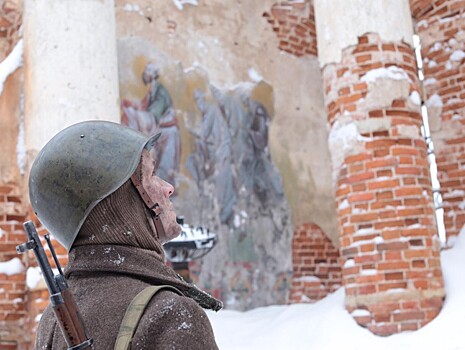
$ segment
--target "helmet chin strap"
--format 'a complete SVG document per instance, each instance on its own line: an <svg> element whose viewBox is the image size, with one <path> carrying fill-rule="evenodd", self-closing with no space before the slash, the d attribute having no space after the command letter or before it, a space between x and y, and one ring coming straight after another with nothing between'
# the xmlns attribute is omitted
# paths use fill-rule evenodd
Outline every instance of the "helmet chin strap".
<svg viewBox="0 0 465 350"><path fill-rule="evenodd" d="M146 206L151 210L152 218L156 231L158 237L156 238L160 239L160 236L165 237L165 232L164 227L160 218L162 211L158 203L154 203L143 187L141 179L141 162L132 176L131 175L131 180L133 184L136 188L144 202Z"/></svg>

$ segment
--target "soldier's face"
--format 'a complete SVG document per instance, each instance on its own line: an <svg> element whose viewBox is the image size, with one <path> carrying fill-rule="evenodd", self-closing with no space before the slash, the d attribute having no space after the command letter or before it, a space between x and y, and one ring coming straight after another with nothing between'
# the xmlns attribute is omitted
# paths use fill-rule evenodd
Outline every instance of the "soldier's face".
<svg viewBox="0 0 465 350"><path fill-rule="evenodd" d="M144 150L142 156L142 186L154 203L158 203L161 210L160 218L165 230L165 234L163 235L158 232L161 243L165 243L177 237L181 232L181 228L176 221L176 214L174 210L172 202L169 198L174 192L174 187L154 174L154 160L148 151Z"/></svg>

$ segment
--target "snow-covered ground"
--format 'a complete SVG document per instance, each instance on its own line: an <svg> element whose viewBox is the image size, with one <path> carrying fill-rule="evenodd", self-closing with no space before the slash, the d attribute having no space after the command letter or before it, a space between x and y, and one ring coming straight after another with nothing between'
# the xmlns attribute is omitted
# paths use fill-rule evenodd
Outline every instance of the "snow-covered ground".
<svg viewBox="0 0 465 350"><path fill-rule="evenodd" d="M311 304L297 304L286 306L274 306L259 308L246 312L224 310L217 313L208 312L219 348L223 350L255 350L259 349L270 350L276 349L283 350L315 349L320 350L386 350L430 350L452 350L465 349L465 231L464 228L455 243L454 247L442 253L442 264L447 296L441 313L430 324L415 332L407 332L387 337L378 337L358 325L344 308L344 292L342 288L317 303Z"/></svg>

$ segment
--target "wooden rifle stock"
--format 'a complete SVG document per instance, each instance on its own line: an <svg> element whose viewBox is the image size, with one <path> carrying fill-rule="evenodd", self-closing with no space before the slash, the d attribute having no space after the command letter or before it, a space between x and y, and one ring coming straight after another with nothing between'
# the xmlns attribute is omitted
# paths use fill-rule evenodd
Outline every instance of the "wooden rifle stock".
<svg viewBox="0 0 465 350"><path fill-rule="evenodd" d="M40 268L42 272L50 294L50 301L59 325L69 350L77 350L94 349L92 339L88 336L86 331L76 303L65 278L48 235L45 236L46 239L59 273L55 275L51 267L40 240L34 225L31 220L23 224L24 229L28 238L27 242L17 246L16 249L18 253L24 253L29 250L33 250Z"/></svg>

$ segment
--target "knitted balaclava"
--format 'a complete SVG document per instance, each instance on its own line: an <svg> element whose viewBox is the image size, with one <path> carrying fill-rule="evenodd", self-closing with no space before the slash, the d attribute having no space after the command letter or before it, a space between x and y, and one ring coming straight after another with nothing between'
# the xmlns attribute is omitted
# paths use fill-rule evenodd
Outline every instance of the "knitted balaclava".
<svg viewBox="0 0 465 350"><path fill-rule="evenodd" d="M87 245L101 245L106 244L131 246L148 250L156 254L159 259L164 261L164 252L162 246L157 237L158 237L151 217L151 212L144 204L137 190L129 179L120 188L97 204L92 210L81 228L72 247Z"/></svg>

